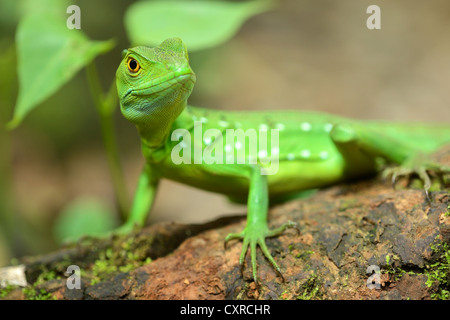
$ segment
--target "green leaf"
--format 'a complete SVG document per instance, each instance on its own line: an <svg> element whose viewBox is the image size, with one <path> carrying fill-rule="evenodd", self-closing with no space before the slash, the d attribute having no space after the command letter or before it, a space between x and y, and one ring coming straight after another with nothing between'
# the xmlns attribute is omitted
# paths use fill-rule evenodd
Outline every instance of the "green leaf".
<svg viewBox="0 0 450 320"><path fill-rule="evenodd" d="M73 1L67 0L22 0L20 1L12 0L20 9L21 15L36 14L45 14L50 13L54 15L57 15L63 18L67 17L66 12L66 8L71 5Z"/></svg>
<svg viewBox="0 0 450 320"><path fill-rule="evenodd" d="M259 0L240 2L208 1L163 1L152 1L136 2L127 9L125 16L125 25L128 36L133 45L146 45L153 46L170 37L180 37L186 44L190 52L216 46L230 39L247 19L257 14L268 10L273 7L273 1Z"/></svg>
<svg viewBox="0 0 450 320"><path fill-rule="evenodd" d="M53 232L58 243L63 243L66 241L75 241L81 237L86 235L93 236L103 236L114 229L118 225L117 220L111 211L103 205L100 201L95 198L87 197L81 197L71 203L60 213L53 226Z"/></svg>
<svg viewBox="0 0 450 320"><path fill-rule="evenodd" d="M114 45L113 41L92 41L80 30L67 28L65 20L51 14L41 14L37 15L27 15L20 21L16 35L18 62L19 92L13 118L8 125L9 130L16 127L30 111L56 91L73 77L82 68L90 62L98 55L109 51Z"/></svg>

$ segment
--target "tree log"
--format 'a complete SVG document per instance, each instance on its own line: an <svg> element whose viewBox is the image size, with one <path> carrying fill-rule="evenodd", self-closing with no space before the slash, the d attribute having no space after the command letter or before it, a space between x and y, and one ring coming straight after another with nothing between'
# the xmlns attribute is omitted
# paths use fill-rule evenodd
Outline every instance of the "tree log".
<svg viewBox="0 0 450 320"><path fill-rule="evenodd" d="M73 245L65 247L54 253L22 259L22 263L26 266L27 280L38 293L43 289L57 299L427 299L443 297L449 288L449 279L430 276L433 268L448 269L442 258L450 243L449 185L441 186L440 190L431 192L429 200L421 188L406 188L405 181L399 182L396 189L379 178L338 185L319 191L307 199L300 199L272 207L269 213L270 228L277 227L289 220L297 222L300 228L300 235L290 229L279 237L267 239L268 248L280 267L285 281L277 274L258 248L258 274L261 284L253 283L248 253L242 273L238 261L242 243L237 241L230 242L224 249L224 239L228 233L241 231L245 226L245 215L220 219L203 225L187 225L176 223L160 223L146 227L126 236L115 236L103 239L84 239ZM65 271L69 265L78 265L82 271L80 289L68 289ZM8 298L28 298L20 288L9 292ZM450 164L448 148L437 156L442 163ZM44 276L50 272L52 277Z"/></svg>

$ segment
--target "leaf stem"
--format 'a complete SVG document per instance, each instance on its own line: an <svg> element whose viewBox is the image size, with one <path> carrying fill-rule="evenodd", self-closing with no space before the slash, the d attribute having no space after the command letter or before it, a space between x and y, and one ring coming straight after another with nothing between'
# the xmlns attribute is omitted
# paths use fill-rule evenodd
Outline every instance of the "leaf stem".
<svg viewBox="0 0 450 320"><path fill-rule="evenodd" d="M115 93L115 83L114 80L106 96L104 94L102 90L101 85L96 67L93 61L86 66L86 73L89 86L96 108L100 118L100 122L103 141L107 157L110 173L112 180L121 218L125 221L129 208L128 196L126 190L121 167L114 126L114 113L117 100L117 96Z"/></svg>

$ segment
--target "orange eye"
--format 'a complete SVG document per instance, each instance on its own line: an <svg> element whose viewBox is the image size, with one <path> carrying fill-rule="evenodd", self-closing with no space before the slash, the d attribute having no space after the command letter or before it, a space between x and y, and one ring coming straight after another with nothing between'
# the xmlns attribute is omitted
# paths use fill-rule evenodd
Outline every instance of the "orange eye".
<svg viewBox="0 0 450 320"><path fill-rule="evenodd" d="M127 65L130 72L135 73L139 71L140 69L140 64L134 59L130 57L128 60Z"/></svg>

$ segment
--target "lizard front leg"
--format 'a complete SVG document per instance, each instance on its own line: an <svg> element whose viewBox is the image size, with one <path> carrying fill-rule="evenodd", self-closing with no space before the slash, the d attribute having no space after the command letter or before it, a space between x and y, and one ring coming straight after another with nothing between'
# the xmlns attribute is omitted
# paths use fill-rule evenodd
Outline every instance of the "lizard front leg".
<svg viewBox="0 0 450 320"><path fill-rule="evenodd" d="M252 270L253 279L258 284L256 254L258 245L262 252L278 273L283 278L280 268L270 253L265 242L265 238L277 236L289 228L297 228L297 224L290 221L275 229L269 229L267 221L268 207L268 187L267 176L261 174L261 168L256 165L249 165L227 164L225 165L216 165L213 167L208 167L216 174L238 177L244 177L248 179L249 187L247 206L247 221L246 226L242 232L228 234L225 240L225 248L228 241L235 239L243 240L243 244L239 260L242 270L248 249L250 249Z"/></svg>
<svg viewBox="0 0 450 320"><path fill-rule="evenodd" d="M127 220L123 225L116 230L117 233L129 233L136 226L143 227L150 211L156 192L160 180L151 166L146 163L140 175L131 210Z"/></svg>

